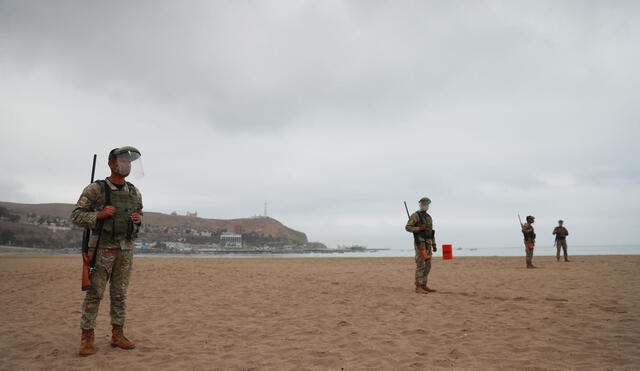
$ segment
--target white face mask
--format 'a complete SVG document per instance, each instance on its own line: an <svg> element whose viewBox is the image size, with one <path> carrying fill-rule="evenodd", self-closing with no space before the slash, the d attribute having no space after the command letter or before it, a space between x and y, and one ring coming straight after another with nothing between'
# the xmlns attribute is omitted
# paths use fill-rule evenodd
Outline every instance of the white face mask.
<svg viewBox="0 0 640 371"><path fill-rule="evenodd" d="M130 174L131 170L131 163L129 162L119 162L116 167L116 172L122 176L126 177L127 176Z"/></svg>
<svg viewBox="0 0 640 371"><path fill-rule="evenodd" d="M420 204L420 210L424 212L425 212L429 210L429 204Z"/></svg>

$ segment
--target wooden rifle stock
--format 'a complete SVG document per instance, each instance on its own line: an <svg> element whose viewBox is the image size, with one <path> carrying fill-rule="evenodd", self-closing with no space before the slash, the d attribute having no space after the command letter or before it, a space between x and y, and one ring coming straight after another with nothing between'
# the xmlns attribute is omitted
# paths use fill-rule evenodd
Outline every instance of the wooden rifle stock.
<svg viewBox="0 0 640 371"><path fill-rule="evenodd" d="M91 231L89 228L86 228L83 235L82 246L82 258L83 262L82 271L82 279L81 290L86 291L91 288L90 273L90 260L88 251L89 249L89 242ZM95 170L97 154L94 154L91 175L91 183L94 183Z"/></svg>

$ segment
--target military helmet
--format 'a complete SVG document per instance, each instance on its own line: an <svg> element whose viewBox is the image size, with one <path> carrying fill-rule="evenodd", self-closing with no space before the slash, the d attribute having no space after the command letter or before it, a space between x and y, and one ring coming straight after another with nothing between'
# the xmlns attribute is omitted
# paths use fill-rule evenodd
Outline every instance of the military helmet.
<svg viewBox="0 0 640 371"><path fill-rule="evenodd" d="M419 202L420 203L426 203L430 204L431 202L431 201L428 197L424 197L420 199Z"/></svg>
<svg viewBox="0 0 640 371"><path fill-rule="evenodd" d="M559 221L558 219L558 223L560 223L560 224L564 222L561 218Z"/></svg>
<svg viewBox="0 0 640 371"><path fill-rule="evenodd" d="M530 220L535 220L535 217L530 215L526 217L527 220L532 219Z"/></svg>
<svg viewBox="0 0 640 371"><path fill-rule="evenodd" d="M137 148L130 146L123 146L125 147L116 148L112 149L109 154L109 159L113 159L120 158L127 159L131 161L135 161L141 157L141 152Z"/></svg>

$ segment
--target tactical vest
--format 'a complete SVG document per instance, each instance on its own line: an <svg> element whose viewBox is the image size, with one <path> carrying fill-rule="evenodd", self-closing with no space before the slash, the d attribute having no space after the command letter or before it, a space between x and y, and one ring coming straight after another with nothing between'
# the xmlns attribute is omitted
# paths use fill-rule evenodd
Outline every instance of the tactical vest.
<svg viewBox="0 0 640 371"><path fill-rule="evenodd" d="M556 227L556 240L565 240L568 233L566 229L563 227Z"/></svg>
<svg viewBox="0 0 640 371"><path fill-rule="evenodd" d="M536 237L536 235L534 231L526 232L523 231L522 233L523 233L525 241L529 241L531 242L535 241Z"/></svg>
<svg viewBox="0 0 640 371"><path fill-rule="evenodd" d="M133 184L127 182L128 191L123 190L112 190L104 180L98 181L101 185L105 202L104 206L110 205L115 207L116 211L113 216L102 221L102 231L101 242L119 242L124 240L131 241L136 238L139 230L139 225L135 225L130 217L132 213L141 211L138 209L140 200Z"/></svg>
<svg viewBox="0 0 640 371"><path fill-rule="evenodd" d="M434 236L433 223L431 216L427 213L423 216L422 212L418 210L417 214L419 219L419 225L423 224L426 225L426 229L423 231L419 231L414 233L414 242L420 242L423 240L433 239Z"/></svg>

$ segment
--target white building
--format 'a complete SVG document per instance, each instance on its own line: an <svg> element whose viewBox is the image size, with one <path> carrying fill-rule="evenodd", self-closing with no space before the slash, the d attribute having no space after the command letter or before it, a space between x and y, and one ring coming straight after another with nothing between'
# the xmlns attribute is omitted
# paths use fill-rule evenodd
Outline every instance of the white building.
<svg viewBox="0 0 640 371"><path fill-rule="evenodd" d="M238 234L226 233L226 232L221 234L220 239L220 246L241 248L242 246L242 235Z"/></svg>

